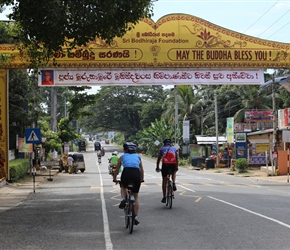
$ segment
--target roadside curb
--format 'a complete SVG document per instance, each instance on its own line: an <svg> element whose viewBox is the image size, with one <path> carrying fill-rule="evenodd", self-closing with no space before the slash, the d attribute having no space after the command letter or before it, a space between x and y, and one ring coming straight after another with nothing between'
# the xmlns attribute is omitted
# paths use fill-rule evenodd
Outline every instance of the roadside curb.
<svg viewBox="0 0 290 250"><path fill-rule="evenodd" d="M210 173L215 174L213 173L227 175L239 178L248 178L273 182L280 183L289 183L288 180L288 176L286 175L281 175L275 176L269 175L266 172L259 169L249 169L249 173L237 173L236 171L232 171L227 168L221 168L207 169L203 169L195 167L189 167L189 169L200 171L204 173Z"/></svg>

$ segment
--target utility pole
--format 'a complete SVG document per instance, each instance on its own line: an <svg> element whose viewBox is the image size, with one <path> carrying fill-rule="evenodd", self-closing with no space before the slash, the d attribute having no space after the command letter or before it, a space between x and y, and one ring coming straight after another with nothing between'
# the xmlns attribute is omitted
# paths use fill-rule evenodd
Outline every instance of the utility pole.
<svg viewBox="0 0 290 250"><path fill-rule="evenodd" d="M216 131L216 166L220 165L219 164L219 141L218 136L219 138L218 129L218 114L217 99L217 94L215 89L215 115Z"/></svg>
<svg viewBox="0 0 290 250"><path fill-rule="evenodd" d="M55 87L51 87L51 118L52 124L51 122L52 130L53 132L57 132L57 114L56 116L57 112L57 99L56 94Z"/></svg>
<svg viewBox="0 0 290 250"><path fill-rule="evenodd" d="M276 147L277 129L277 125L276 108L275 91L275 85L274 87L275 79L275 72L273 73L272 92L272 98L273 120L273 130L272 147L272 151L271 153L270 151L271 156L273 151L274 152L276 151ZM277 167L277 164L276 159L274 162L273 160L273 164L276 170ZM271 157L271 159L273 158Z"/></svg>

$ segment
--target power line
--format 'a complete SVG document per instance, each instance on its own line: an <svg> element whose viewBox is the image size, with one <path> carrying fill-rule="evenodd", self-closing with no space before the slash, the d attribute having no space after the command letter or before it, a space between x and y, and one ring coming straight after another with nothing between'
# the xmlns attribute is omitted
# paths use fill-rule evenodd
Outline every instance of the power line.
<svg viewBox="0 0 290 250"><path fill-rule="evenodd" d="M278 30L268 37L266 38L268 39L277 33L281 30L288 25L289 25L290 21L287 23Z"/></svg>
<svg viewBox="0 0 290 250"><path fill-rule="evenodd" d="M276 23L284 16L290 11L290 9L286 12L279 18L271 25L259 35L257 36L259 37L268 30Z"/></svg>
<svg viewBox="0 0 290 250"><path fill-rule="evenodd" d="M245 33L247 31L252 27L263 17L279 2L279 0L277 0L276 3L273 4L263 15L259 18L248 28L242 33Z"/></svg>

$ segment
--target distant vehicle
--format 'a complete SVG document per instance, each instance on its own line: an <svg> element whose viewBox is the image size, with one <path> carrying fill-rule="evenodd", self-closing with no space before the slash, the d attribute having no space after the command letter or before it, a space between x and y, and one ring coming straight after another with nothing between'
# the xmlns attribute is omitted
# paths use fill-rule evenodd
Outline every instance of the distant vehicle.
<svg viewBox="0 0 290 250"><path fill-rule="evenodd" d="M68 155L71 156L74 160L73 164L76 169L76 173L79 170L83 173L85 170L86 169L85 164L84 155L82 153L74 152L69 152Z"/></svg>
<svg viewBox="0 0 290 250"><path fill-rule="evenodd" d="M105 144L109 144L110 143L108 138L107 140L106 138L105 143Z"/></svg>
<svg viewBox="0 0 290 250"><path fill-rule="evenodd" d="M82 152L82 151L86 152L86 142L84 141L78 141L78 152Z"/></svg>
<svg viewBox="0 0 290 250"><path fill-rule="evenodd" d="M98 151L102 149L101 143L98 141L97 140L94 144L94 147L95 151Z"/></svg>

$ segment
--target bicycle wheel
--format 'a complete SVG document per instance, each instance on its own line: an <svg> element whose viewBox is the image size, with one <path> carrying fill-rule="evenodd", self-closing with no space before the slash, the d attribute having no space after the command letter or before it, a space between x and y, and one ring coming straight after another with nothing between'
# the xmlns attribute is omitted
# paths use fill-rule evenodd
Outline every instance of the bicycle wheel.
<svg viewBox="0 0 290 250"><path fill-rule="evenodd" d="M125 214L125 227L128 228L129 226L129 207L127 204L124 210Z"/></svg>
<svg viewBox="0 0 290 250"><path fill-rule="evenodd" d="M129 212L130 214L129 210L128 197L127 195L125 199L126 203L124 204L126 204L124 209L125 215L125 227L128 228L129 226Z"/></svg>
<svg viewBox="0 0 290 250"><path fill-rule="evenodd" d="M172 206L172 200L173 196L172 191L173 193L172 184L171 182L170 182L167 187L167 194L166 192L167 196L167 202L166 204L171 210Z"/></svg>
<svg viewBox="0 0 290 250"><path fill-rule="evenodd" d="M128 222L129 226L129 230L130 234L132 234L134 225L135 211L134 202L132 201L130 201L128 207L129 208L128 211L129 211L128 218L129 224Z"/></svg>

